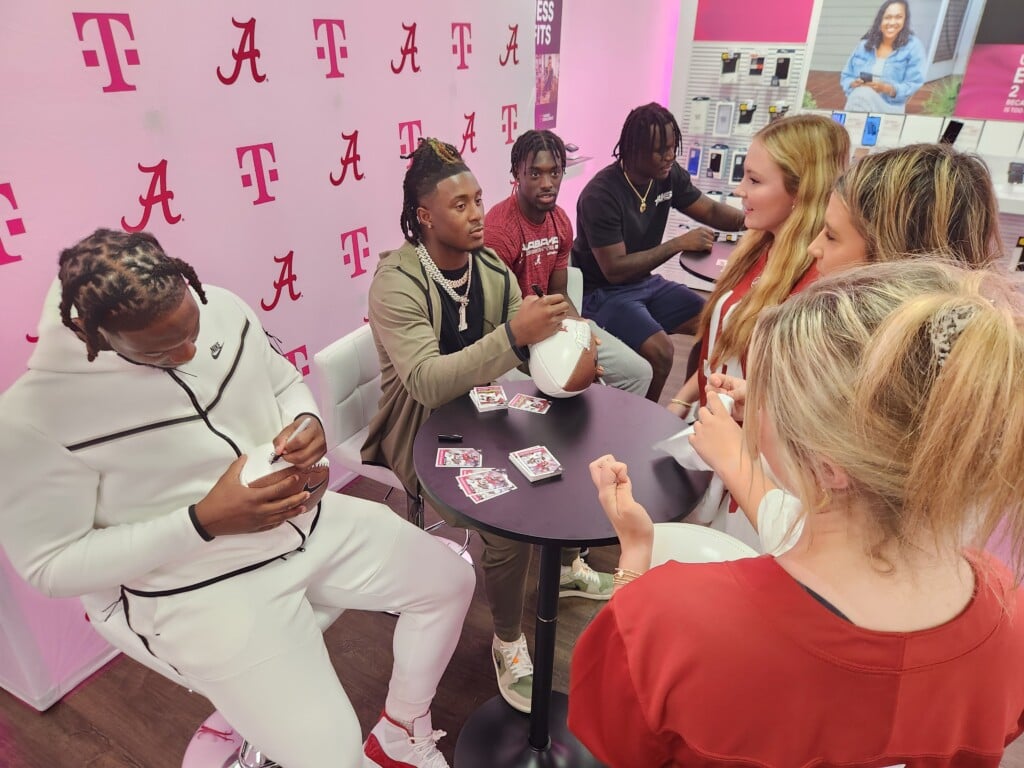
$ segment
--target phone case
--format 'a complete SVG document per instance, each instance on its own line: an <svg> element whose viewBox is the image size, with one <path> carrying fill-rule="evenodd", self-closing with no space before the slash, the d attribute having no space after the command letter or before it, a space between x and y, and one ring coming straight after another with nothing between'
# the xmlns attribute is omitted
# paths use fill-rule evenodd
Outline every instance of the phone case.
<svg viewBox="0 0 1024 768"><path fill-rule="evenodd" d="M701 134L707 132L707 124L710 102L709 97L697 97L691 100L691 123L690 128L692 133Z"/></svg>
<svg viewBox="0 0 1024 768"><path fill-rule="evenodd" d="M718 102L716 105L715 120L713 134L716 136L731 136L735 106L732 102Z"/></svg>
<svg viewBox="0 0 1024 768"><path fill-rule="evenodd" d="M694 145L689 148L687 163L687 170L690 175L695 177L699 174L702 154L702 148L698 145Z"/></svg>
<svg viewBox="0 0 1024 768"><path fill-rule="evenodd" d="M744 173L744 166L746 154L746 150L735 151L733 155L732 164L732 170L730 180L732 183L737 184L742 180Z"/></svg>

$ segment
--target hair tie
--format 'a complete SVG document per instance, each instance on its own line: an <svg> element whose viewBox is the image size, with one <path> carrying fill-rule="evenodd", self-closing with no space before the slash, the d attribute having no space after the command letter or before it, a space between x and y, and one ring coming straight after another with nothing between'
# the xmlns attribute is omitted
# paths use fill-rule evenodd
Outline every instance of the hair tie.
<svg viewBox="0 0 1024 768"><path fill-rule="evenodd" d="M960 306L945 310L931 320L931 341L934 348L938 366L941 369L949 355L953 346L968 323L976 313L976 307L970 306Z"/></svg>

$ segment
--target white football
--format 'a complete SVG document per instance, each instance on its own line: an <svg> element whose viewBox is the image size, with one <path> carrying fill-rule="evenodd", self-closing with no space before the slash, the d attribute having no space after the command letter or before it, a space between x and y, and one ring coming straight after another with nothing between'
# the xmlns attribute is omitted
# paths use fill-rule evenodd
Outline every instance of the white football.
<svg viewBox="0 0 1024 768"><path fill-rule="evenodd" d="M530 373L537 387L548 396L559 398L573 397L588 388L595 378L597 361L596 343L592 336L588 322L572 318L562 319L561 329L548 338L530 346Z"/></svg>

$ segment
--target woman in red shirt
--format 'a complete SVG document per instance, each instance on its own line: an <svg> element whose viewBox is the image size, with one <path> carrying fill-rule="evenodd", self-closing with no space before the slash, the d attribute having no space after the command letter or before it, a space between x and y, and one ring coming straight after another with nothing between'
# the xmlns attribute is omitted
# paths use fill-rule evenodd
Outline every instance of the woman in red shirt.
<svg viewBox="0 0 1024 768"><path fill-rule="evenodd" d="M645 510L633 500L626 466L605 455L590 466L601 504L616 528L622 547L617 592L576 643L571 672L569 725L596 757L614 768L688 766L998 767L1004 747L1024 730L1024 605L1016 586L1022 569L1018 557L1013 574L978 548L1004 519L1015 554L1024 548L1024 396L1024 307L1007 278L923 259L858 267L817 282L787 303L762 311L749 351L750 377L745 431L751 451L763 453L775 474L801 498L804 528L798 543L783 555L709 564L668 563L647 573L654 530Z"/></svg>
<svg viewBox="0 0 1024 768"><path fill-rule="evenodd" d="M755 320L762 308L780 303L815 277L807 247L822 227L825 207L834 183L847 164L850 156L849 135L834 121L821 115L797 115L769 123L754 136L744 164L744 177L734 191L743 201L747 233L733 251L699 319L701 350L697 371L671 400L669 410L684 416L695 402L702 401L708 372L716 371L742 377L743 360Z"/></svg>

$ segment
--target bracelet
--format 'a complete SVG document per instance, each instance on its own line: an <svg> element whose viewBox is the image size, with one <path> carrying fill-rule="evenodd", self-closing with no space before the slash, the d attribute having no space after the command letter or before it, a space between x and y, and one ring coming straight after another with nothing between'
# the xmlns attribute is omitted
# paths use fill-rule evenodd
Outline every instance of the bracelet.
<svg viewBox="0 0 1024 768"><path fill-rule="evenodd" d="M669 403L681 406L685 408L689 408L693 406L693 401L688 402L677 398L671 398Z"/></svg>
<svg viewBox="0 0 1024 768"><path fill-rule="evenodd" d="M616 568L613 573L613 586L623 586L643 575L642 573L628 569Z"/></svg>

